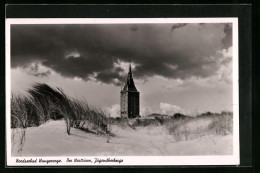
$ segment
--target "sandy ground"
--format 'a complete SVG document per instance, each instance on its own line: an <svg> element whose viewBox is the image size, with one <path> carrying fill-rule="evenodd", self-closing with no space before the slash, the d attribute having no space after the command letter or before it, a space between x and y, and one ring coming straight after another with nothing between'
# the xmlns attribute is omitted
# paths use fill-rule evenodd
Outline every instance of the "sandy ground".
<svg viewBox="0 0 260 173"><path fill-rule="evenodd" d="M233 138L232 135L219 136L209 135L191 140L183 141L176 141L172 135L169 135L165 126L159 126L137 127L135 130L129 127L125 127L111 126L112 132L116 134L116 137L111 137L108 141L108 136L98 136L94 134L86 133L80 130L72 128L71 131L71 135L67 135L65 123L62 119L58 121L49 121L38 127L31 127L26 130L26 136L24 145L21 151L17 153L19 146L19 130L13 130L12 132L14 136L12 144L12 156L98 156L116 155L119 156L163 156L196 155L232 155L232 142Z"/></svg>

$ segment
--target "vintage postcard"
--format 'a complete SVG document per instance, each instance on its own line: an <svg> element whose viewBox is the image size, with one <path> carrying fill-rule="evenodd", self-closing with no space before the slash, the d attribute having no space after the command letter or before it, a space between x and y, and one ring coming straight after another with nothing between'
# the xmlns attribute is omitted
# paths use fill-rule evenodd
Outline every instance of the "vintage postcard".
<svg viewBox="0 0 260 173"><path fill-rule="evenodd" d="M106 19L101 18L47 19L41 19L6 19L6 145L7 166L98 166L111 165L116 166L131 165L239 165L238 59L238 18L120 18Z"/></svg>

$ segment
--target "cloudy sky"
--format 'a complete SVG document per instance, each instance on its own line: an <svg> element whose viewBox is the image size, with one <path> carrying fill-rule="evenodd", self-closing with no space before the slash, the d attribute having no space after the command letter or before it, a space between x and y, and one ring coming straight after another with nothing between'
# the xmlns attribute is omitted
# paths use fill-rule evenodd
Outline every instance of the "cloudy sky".
<svg viewBox="0 0 260 173"><path fill-rule="evenodd" d="M104 108L113 116L119 115L120 90L126 80L129 59L131 59L133 68L133 74L136 86L140 93L141 109L141 115L146 115L152 113L160 113L172 115L177 112L192 114L208 111L216 112L232 110L232 25L227 23L215 23L183 24L37 24L11 24L11 88L13 94L26 94L26 90L35 82L42 82L63 88L70 96L85 99L91 104Z"/></svg>

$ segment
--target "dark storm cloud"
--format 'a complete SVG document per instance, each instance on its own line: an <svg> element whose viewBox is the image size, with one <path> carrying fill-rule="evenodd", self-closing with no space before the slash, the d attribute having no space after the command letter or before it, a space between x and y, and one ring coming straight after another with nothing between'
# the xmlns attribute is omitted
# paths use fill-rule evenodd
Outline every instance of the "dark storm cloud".
<svg viewBox="0 0 260 173"><path fill-rule="evenodd" d="M94 25L90 24L60 25L48 25L11 25L11 62L12 68L19 67L26 67L33 63L40 63L48 67L66 77L78 77L87 80L94 76L97 80L106 83L113 83L117 85L125 81L124 76L120 75L124 70L119 67L115 67L115 63L122 62L126 62L130 59L136 64L136 68L134 72L135 77L143 79L147 77L157 75L169 78L179 78L183 79L193 76L207 77L215 73L221 65L218 58L210 58L218 51L224 48L231 46L232 37L232 26L223 24L207 24L203 25L193 24L179 24L175 25L169 24L138 24L132 25L128 24Z"/></svg>
<svg viewBox="0 0 260 173"><path fill-rule="evenodd" d="M182 23L180 24L174 24L171 29L173 30L183 27L187 25L186 23Z"/></svg>
<svg viewBox="0 0 260 173"><path fill-rule="evenodd" d="M138 30L137 26L133 26L129 28L131 29L129 30L133 31L137 31Z"/></svg>
<svg viewBox="0 0 260 173"><path fill-rule="evenodd" d="M222 40L223 48L228 49L231 45L232 47L232 24L225 24L224 28L224 32L226 35L226 37Z"/></svg>

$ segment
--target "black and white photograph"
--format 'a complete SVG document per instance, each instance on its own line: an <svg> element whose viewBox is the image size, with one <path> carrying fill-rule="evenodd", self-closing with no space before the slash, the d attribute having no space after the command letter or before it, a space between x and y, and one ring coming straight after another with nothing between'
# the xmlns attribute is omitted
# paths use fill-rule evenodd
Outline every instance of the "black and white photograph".
<svg viewBox="0 0 260 173"><path fill-rule="evenodd" d="M7 164L14 166L21 166L100 165L231 165L239 164L238 62L238 27L236 18L158 18L152 19L116 18L114 19L7 19L6 28L6 72L8 76L6 84L7 94L6 120Z"/></svg>

